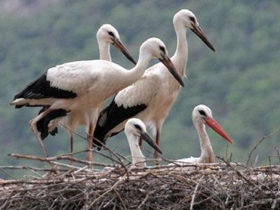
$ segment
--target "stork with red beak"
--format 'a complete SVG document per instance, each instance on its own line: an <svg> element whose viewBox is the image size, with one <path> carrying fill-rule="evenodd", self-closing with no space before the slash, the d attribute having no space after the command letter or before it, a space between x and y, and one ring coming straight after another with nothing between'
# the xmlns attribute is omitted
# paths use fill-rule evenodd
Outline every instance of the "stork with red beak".
<svg viewBox="0 0 280 210"><path fill-rule="evenodd" d="M200 157L194 157L179 159L174 162L181 165L188 163L211 163L215 162L215 157L211 144L209 137L206 131L206 125L210 127L211 128L222 137L227 141L232 144L234 144L233 140L232 140L219 124L214 118L212 115L212 112L210 108L205 105L199 105L194 108L194 109L192 113L192 117L193 123L195 127L200 141L201 153Z"/></svg>

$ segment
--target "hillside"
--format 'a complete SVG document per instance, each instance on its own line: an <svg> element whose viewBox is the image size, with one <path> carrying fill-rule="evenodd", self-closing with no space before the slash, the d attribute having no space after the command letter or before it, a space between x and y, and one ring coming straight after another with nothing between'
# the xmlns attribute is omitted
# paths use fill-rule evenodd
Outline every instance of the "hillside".
<svg viewBox="0 0 280 210"><path fill-rule="evenodd" d="M167 46L171 56L174 52L176 45L176 39L172 23L173 15L183 7L193 11L204 31L214 45L217 51L213 54L202 41L190 31L187 32L189 47L189 56L185 84L164 125L163 129L161 146L164 158L173 159L199 155L200 150L197 136L191 120L192 109L199 104L205 104L211 108L214 116L235 142L235 146L229 145L213 132L208 130L216 154L222 156L231 156L233 161L246 163L249 153L264 136L274 133L262 141L252 155L251 161L254 162L257 156L258 164L279 164L278 148L280 135L278 131L279 125L280 105L280 76L279 72L280 56L280 41L279 37L280 27L280 1L236 1L230 0L225 2L165 1L160 2L156 1L97 1L93 0L77 1L61 0L43 7L35 7L35 1L25 1L32 8L38 8L32 15L17 15L20 8L1 13L0 20L0 119L1 165L16 165L27 164L22 160L17 160L7 155L11 153L19 153L35 155L42 155L35 138L29 128L28 121L37 114L38 109L24 108L20 110L16 110L9 105L14 95L52 66L69 61L98 58L98 53L95 34L99 27L105 23L110 23L117 28L123 41L134 56L138 56L139 47L144 40L153 36L161 38ZM46 139L45 144L51 155L61 155L69 152L69 144L67 132L60 129L58 137ZM128 145L124 135L120 134L108 142L109 147L124 155L128 155ZM113 49L113 61L129 68L133 65ZM76 136L75 151L83 150L86 145L84 140ZM79 133L85 136L84 128L80 128ZM1 173L0 177L7 177L7 173ZM103 160L98 155L96 160ZM85 157L81 153L78 157ZM4 11L6 7L0 7Z"/></svg>

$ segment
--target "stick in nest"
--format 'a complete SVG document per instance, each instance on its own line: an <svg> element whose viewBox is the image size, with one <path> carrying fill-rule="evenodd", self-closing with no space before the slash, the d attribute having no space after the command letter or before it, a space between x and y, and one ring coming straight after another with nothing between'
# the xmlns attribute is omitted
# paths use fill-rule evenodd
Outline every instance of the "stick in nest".
<svg viewBox="0 0 280 210"><path fill-rule="evenodd" d="M195 190L194 188L194 193L193 193L191 202L190 206L190 210L193 210L194 202L195 198L198 188L199 185L201 181L204 177L204 174L199 180L196 185Z"/></svg>
<svg viewBox="0 0 280 210"><path fill-rule="evenodd" d="M251 158L251 156L254 151L255 149L256 151L256 149L260 143L266 139L267 139L274 135L278 132L280 131L280 128L278 128L278 129L268 135L261 138L256 144L250 152L246 163L247 167Z"/></svg>

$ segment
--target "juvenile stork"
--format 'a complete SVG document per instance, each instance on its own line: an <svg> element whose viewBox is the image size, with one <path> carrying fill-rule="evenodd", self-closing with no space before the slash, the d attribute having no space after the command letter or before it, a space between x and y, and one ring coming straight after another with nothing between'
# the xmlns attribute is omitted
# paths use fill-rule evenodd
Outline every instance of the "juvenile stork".
<svg viewBox="0 0 280 210"><path fill-rule="evenodd" d="M141 151L139 144L140 139L144 140L152 147L158 152L162 154L162 152L160 149L147 132L145 124L139 119L135 118L131 118L126 122L124 130L126 136L128 141L131 153L132 160L132 164L135 166L140 167L146 167L145 157Z"/></svg>
<svg viewBox="0 0 280 210"><path fill-rule="evenodd" d="M167 116L179 93L181 87L170 75L162 64L159 63L146 70L142 78L135 83L119 92L115 97L110 105L103 110L100 114L94 134L94 137L105 143L106 139L122 131L127 120L132 117L136 117L142 120L145 124L150 126L156 130L156 142L158 146L160 143L162 126ZM177 38L177 47L175 53L171 59L175 66L181 78L185 77L185 70L187 65L188 53L188 45L186 37L186 33L187 29L192 30L211 50L216 51L208 39L201 28L194 14L190 10L184 9L178 12L174 15L173 22ZM155 150L155 158L157 158L157 153Z"/></svg>
<svg viewBox="0 0 280 210"><path fill-rule="evenodd" d="M228 135L214 118L212 115L212 112L210 108L205 105L199 105L194 108L194 109L192 113L192 119L198 135L200 143L201 153L200 157L194 157L179 159L174 162L178 164L182 165L186 163L211 163L215 162L215 157L211 144L209 137L206 131L206 124L222 137L230 143L232 144L234 143L233 141Z"/></svg>
<svg viewBox="0 0 280 210"><path fill-rule="evenodd" d="M48 69L43 75L28 85L25 89L15 96L11 104L18 108L25 106L49 106L46 110L30 121L31 130L38 136L38 132L36 128L37 122L54 110L59 109L64 109L68 111L78 110L83 111L86 115L88 126L88 145L87 160L92 161L92 138L98 116L99 109L107 98L141 78L149 62L153 58L157 58L166 65L169 70L183 86L183 82L177 72L168 55L167 50L164 44L160 39L154 38L150 38L143 43L140 48L138 62L134 68L128 70L112 62L101 60L95 60L79 61L67 63ZM41 145L43 143L38 139Z"/></svg>
<svg viewBox="0 0 280 210"><path fill-rule="evenodd" d="M41 139L44 140L49 134L54 135L57 133L57 126L60 125L65 129L66 128L69 133L70 137L70 152L72 157L73 151L73 141L74 137L73 136L76 130L79 125L88 125L87 118L87 112L80 110L74 110L68 113L67 110L59 109L51 111L47 116L38 121L36 125L37 129L40 134ZM129 52L122 42L120 36L118 32L112 25L108 24L103 24L99 29L96 34L97 41L99 50L99 59L104 60L111 61L110 46L111 44L115 47L125 55L132 63L136 64L136 62L130 54ZM43 112L48 107L45 107L40 110L39 114Z"/></svg>

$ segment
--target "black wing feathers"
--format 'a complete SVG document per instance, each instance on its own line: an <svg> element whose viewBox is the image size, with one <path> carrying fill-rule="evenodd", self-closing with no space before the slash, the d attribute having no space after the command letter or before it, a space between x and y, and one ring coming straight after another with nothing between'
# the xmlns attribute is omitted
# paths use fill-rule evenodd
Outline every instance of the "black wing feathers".
<svg viewBox="0 0 280 210"><path fill-rule="evenodd" d="M144 110L147 106L148 105L143 104L125 108L124 107L123 105L119 106L113 100L110 105L103 110L101 112L98 119L95 130L94 135L94 137L101 141L103 144L107 140L105 139L117 134L119 133L114 133L110 136L107 137L108 132L121 123L126 120L134 116ZM93 140L94 145L96 146L100 146L101 145L97 143L99 142Z"/></svg>
<svg viewBox="0 0 280 210"><path fill-rule="evenodd" d="M42 119L38 121L36 125L37 127L38 132L40 132L41 139L43 140L50 134L54 136L55 135L58 133L57 127L52 131L49 134L48 126L51 120L55 119L59 117L65 116L67 115L67 111L63 109L57 109L52 111L46 116L42 118ZM49 107L45 106L40 110L38 114L42 113L44 111Z"/></svg>
<svg viewBox="0 0 280 210"><path fill-rule="evenodd" d="M15 94L14 100L19 98L34 99L53 98L65 98L65 99L69 98L73 98L77 97L77 94L71 91L61 89L54 87L51 86L50 81L47 80L47 75L46 77L47 72L37 79L29 84L26 88L16 95ZM20 108L24 105L18 105L20 106L16 106L16 108Z"/></svg>

